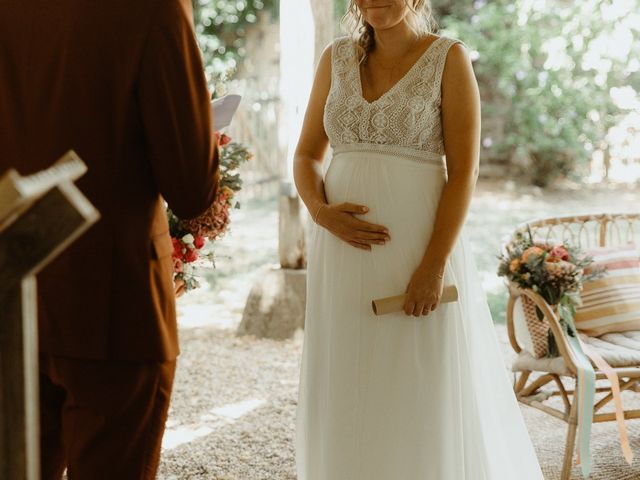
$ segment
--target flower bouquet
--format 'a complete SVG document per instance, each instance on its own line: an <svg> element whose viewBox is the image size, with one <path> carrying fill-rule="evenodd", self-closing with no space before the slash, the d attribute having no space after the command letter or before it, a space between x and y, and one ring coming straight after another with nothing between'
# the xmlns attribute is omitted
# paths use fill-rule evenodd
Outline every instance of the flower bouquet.
<svg viewBox="0 0 640 480"><path fill-rule="evenodd" d="M167 207L168 222L174 248L173 255L173 265L176 296L180 296L187 292L200 286L197 277L197 268L208 263L215 266L213 252L207 248L208 244L221 237L228 231L230 220L230 212L232 208L239 208L239 203L234 201L234 196L242 187L242 181L237 170L242 164L251 158L251 153L242 145L232 141L228 135L215 132L219 148L220 174L220 181L217 195L215 201L205 212L195 219L181 220Z"/></svg>
<svg viewBox="0 0 640 480"><path fill-rule="evenodd" d="M580 292L584 283L602 276L605 271L586 269L594 261L577 248L566 244L552 244L534 241L531 232L520 233L508 243L499 257L498 275L504 277L512 284L522 289L530 289L537 293L551 306L557 309L560 322L566 334L575 337L576 331L573 322L576 307L580 302ZM534 347L534 355L538 358L545 356L558 356L556 343L548 323L541 311L528 296L522 295L522 300L527 324Z"/></svg>

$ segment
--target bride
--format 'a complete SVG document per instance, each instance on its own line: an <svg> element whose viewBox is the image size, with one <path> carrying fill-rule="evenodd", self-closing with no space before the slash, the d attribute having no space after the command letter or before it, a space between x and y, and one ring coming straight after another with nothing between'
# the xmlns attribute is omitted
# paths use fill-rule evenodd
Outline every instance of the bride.
<svg viewBox="0 0 640 480"><path fill-rule="evenodd" d="M461 233L477 177L480 121L478 88L468 56L459 41L431 34L430 6L426 0L352 0L345 18L352 23L353 36L337 39L321 56L295 158L295 183L316 224L309 252L307 310L297 426L297 468L299 480L539 480L542 474L507 376L470 247ZM407 292L404 312L377 317L371 312L371 299ZM440 305L443 285L456 285L460 300ZM321 163L329 144L334 155L324 176Z"/></svg>

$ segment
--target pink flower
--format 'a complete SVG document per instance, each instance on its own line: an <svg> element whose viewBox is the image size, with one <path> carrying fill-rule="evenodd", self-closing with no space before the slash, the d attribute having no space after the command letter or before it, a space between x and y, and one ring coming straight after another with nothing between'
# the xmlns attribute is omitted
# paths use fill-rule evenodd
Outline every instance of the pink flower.
<svg viewBox="0 0 640 480"><path fill-rule="evenodd" d="M218 143L221 147L223 147L227 145L231 142L231 137L223 133L221 134L219 134Z"/></svg>
<svg viewBox="0 0 640 480"><path fill-rule="evenodd" d="M183 263L181 259L173 257L173 272L176 273L183 273Z"/></svg>
<svg viewBox="0 0 640 480"><path fill-rule="evenodd" d="M194 245L196 249L200 249L204 246L205 242L205 240L204 236L200 235L194 238Z"/></svg>
<svg viewBox="0 0 640 480"><path fill-rule="evenodd" d="M550 256L557 259L567 261L569 260L569 253L566 248L562 245L558 245L553 248L550 252Z"/></svg>
<svg viewBox="0 0 640 480"><path fill-rule="evenodd" d="M231 137L225 134L218 131L214 132L216 143L221 147L223 147L227 145L231 142Z"/></svg>

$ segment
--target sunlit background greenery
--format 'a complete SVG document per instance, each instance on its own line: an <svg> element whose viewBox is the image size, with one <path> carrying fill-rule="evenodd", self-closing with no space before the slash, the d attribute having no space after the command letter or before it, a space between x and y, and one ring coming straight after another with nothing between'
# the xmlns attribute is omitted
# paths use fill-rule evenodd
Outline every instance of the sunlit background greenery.
<svg viewBox="0 0 640 480"><path fill-rule="evenodd" d="M505 124L505 137L496 143L485 138L485 145L495 155L505 157L528 172L527 177L536 185L544 186L559 174L585 176L587 161L596 150L610 157L613 140L608 134L611 128L620 123L639 105L637 93L640 89L640 1L595 0L567 1L522 0L514 1L499 0L494 1L475 1L471 7L458 9L442 19L442 24L453 36L464 39L471 49L475 70L483 90L485 116L501 116ZM638 120L637 111L631 116Z"/></svg>
<svg viewBox="0 0 640 480"><path fill-rule="evenodd" d="M222 74L234 69L239 61L246 55L245 40L247 29L257 24L261 12L278 16L279 0L193 0L194 10L194 19L199 42L204 55L205 63L210 74Z"/></svg>

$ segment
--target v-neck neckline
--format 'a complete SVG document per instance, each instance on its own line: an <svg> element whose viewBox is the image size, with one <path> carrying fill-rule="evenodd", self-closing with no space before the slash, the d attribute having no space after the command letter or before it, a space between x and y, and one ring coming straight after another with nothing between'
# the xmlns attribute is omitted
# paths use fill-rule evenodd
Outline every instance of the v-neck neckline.
<svg viewBox="0 0 640 480"><path fill-rule="evenodd" d="M396 81L391 87L374 100L370 101L365 98L362 82L362 78L360 66L358 62L355 62L357 81L360 98L368 105L373 105L380 101L387 96L393 91L415 70L417 66L427 55L431 51L435 44L445 37L440 36L431 43L401 78Z"/></svg>

